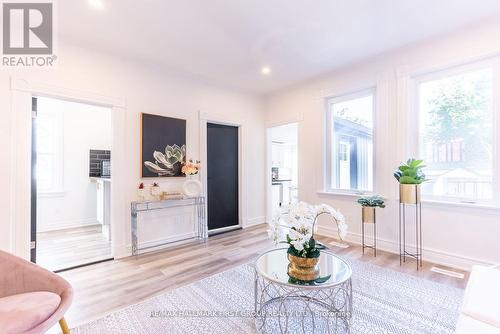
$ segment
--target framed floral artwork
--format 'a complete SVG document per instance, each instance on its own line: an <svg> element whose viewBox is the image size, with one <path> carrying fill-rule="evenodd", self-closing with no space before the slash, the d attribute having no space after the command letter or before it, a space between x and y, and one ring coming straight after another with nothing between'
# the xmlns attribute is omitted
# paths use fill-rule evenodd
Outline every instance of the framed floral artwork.
<svg viewBox="0 0 500 334"><path fill-rule="evenodd" d="M181 169L186 160L186 120L143 113L141 113L141 177L173 177L184 176Z"/></svg>

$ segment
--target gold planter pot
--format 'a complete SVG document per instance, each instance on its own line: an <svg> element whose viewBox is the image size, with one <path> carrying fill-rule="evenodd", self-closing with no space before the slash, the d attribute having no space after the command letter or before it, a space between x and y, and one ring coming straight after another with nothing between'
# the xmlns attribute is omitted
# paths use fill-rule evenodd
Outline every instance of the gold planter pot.
<svg viewBox="0 0 500 334"><path fill-rule="evenodd" d="M367 207L363 206L362 209L362 222L365 223L371 223L371 224L375 223L375 207Z"/></svg>
<svg viewBox="0 0 500 334"><path fill-rule="evenodd" d="M288 275L293 278L298 280L305 281L312 281L316 280L319 276L319 270L317 265L319 261L319 257L315 258L303 258L288 254L289 265L288 266Z"/></svg>
<svg viewBox="0 0 500 334"><path fill-rule="evenodd" d="M421 199L420 190L420 185L414 184L400 184L400 203L411 204L416 204L420 203Z"/></svg>

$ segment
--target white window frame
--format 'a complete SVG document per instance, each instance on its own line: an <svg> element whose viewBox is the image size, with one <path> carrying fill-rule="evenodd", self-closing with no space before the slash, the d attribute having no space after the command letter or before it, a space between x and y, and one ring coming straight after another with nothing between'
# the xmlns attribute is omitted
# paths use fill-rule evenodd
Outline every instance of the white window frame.
<svg viewBox="0 0 500 334"><path fill-rule="evenodd" d="M428 82L483 69L491 68L493 73L492 82L492 114L493 132L492 136L493 156L493 196L491 200L473 201L450 196L436 196L422 195L423 202L468 204L479 205L492 205L496 206L500 205L500 146L498 143L500 136L500 57L488 59L442 68L422 73L416 73L410 77L409 95L410 101L407 129L409 129L407 139L407 143L410 147L410 155L417 157L422 156L423 150L422 140L420 136L422 124L420 123L419 86L422 83Z"/></svg>
<svg viewBox="0 0 500 334"><path fill-rule="evenodd" d="M372 87L362 89L349 93L342 94L325 98L325 130L324 173L324 183L323 185L324 193L344 195L352 195L357 196L371 194L375 193L376 187L376 163L375 158L376 154L377 122L377 114L376 109L377 103L376 86L370 86ZM372 190L367 190L345 189L334 188L331 186L332 182L333 172L332 159L337 153L333 144L333 135L334 116L332 110L332 105L360 98L366 97L368 96L372 96L372 116L373 124L372 147L373 162L372 171Z"/></svg>
<svg viewBox="0 0 500 334"><path fill-rule="evenodd" d="M53 155L53 160L54 166L53 171L53 182L51 187L45 189L41 188L37 188L37 194L42 197L55 197L64 195L64 157L63 159L64 151L64 136L63 132L64 118L62 110L44 110L43 113L53 118L55 132L53 136L54 141L50 153L39 152L37 147L37 154L49 154ZM40 117L40 108L38 108L37 118Z"/></svg>

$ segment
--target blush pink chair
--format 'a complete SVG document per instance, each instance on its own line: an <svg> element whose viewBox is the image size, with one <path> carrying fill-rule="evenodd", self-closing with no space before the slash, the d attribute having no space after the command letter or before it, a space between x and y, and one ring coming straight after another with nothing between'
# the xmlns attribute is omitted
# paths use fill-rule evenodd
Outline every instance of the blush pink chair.
<svg viewBox="0 0 500 334"><path fill-rule="evenodd" d="M37 334L45 332L58 322L64 334L71 334L63 316L70 306L73 298L73 291L71 285L65 280L59 276L30 262L0 250L0 333L5 334Z"/></svg>

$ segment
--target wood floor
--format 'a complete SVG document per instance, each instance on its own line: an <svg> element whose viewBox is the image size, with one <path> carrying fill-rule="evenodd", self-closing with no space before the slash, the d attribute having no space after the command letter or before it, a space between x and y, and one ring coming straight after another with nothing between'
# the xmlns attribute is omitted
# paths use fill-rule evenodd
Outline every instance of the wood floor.
<svg viewBox="0 0 500 334"><path fill-rule="evenodd" d="M235 231L210 237L207 243L195 241L162 251L93 265L61 273L74 287L75 297L72 307L66 315L69 325L73 327L99 317L114 310L139 302L147 298L192 282L250 261L260 253L274 246L267 236L266 225L259 225L248 229ZM429 271L433 264L424 262L423 268L417 272L413 259L400 268L398 255L379 251L375 259L369 249L363 257L360 246L353 246L346 248L331 246L333 252L426 279L462 288L466 285L468 273L464 272L465 278L459 279ZM335 239L328 237L318 237L321 241L327 244L335 243Z"/></svg>
<svg viewBox="0 0 500 334"><path fill-rule="evenodd" d="M93 225L76 228L37 233L37 264L52 271L55 271L101 260L112 257L111 243L103 233L101 225Z"/></svg>

